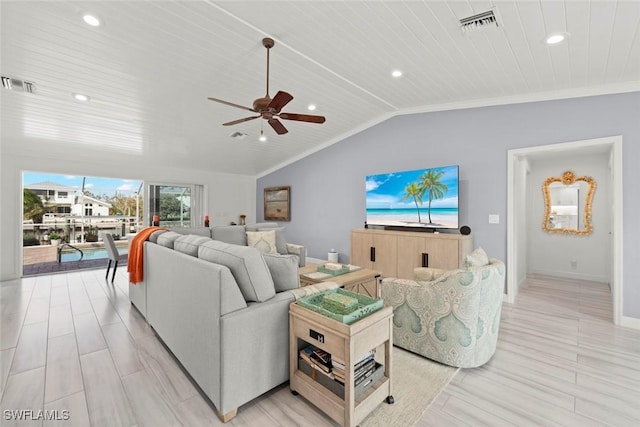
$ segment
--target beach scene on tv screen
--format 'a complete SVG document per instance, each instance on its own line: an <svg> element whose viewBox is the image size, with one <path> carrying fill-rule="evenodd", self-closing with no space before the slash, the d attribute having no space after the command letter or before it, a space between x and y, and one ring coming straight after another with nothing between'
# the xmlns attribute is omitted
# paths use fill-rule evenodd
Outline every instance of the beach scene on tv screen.
<svg viewBox="0 0 640 427"><path fill-rule="evenodd" d="M366 176L366 208L367 224L372 225L447 228L458 228L458 166L441 167L371 175Z"/></svg>

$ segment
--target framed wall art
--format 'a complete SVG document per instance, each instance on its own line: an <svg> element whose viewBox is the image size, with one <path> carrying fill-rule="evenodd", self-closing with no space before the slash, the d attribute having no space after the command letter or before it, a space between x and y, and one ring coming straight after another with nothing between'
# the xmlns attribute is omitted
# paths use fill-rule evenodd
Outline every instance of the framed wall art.
<svg viewBox="0 0 640 427"><path fill-rule="evenodd" d="M284 186L282 187L272 187L264 189L264 220L279 221L290 221L290 186Z"/></svg>

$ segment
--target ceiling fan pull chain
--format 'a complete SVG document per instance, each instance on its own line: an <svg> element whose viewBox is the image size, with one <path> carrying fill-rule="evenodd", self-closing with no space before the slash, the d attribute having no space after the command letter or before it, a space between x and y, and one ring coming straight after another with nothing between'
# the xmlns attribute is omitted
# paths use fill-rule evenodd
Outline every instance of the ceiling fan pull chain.
<svg viewBox="0 0 640 427"><path fill-rule="evenodd" d="M270 49L271 48L267 47L267 63L266 82L266 93L265 97L268 98L269 98L269 61Z"/></svg>

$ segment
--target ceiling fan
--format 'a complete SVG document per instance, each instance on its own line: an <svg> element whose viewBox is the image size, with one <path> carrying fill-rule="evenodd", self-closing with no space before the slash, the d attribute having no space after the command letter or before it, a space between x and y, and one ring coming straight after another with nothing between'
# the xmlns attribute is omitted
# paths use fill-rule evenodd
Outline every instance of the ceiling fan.
<svg viewBox="0 0 640 427"><path fill-rule="evenodd" d="M208 99L216 102L257 113L257 116L252 116L224 123L223 126L229 126L259 118L265 119L278 135L284 134L288 132L284 125L277 119L290 120L320 124L325 122L325 117L315 115L301 114L281 112L281 109L293 99L293 96L286 92L282 91L278 91L274 98L269 97L269 51L275 44L274 40L270 38L263 38L262 43L267 50L266 96L262 98L258 98L253 101L253 108L247 107L219 99L209 97Z"/></svg>

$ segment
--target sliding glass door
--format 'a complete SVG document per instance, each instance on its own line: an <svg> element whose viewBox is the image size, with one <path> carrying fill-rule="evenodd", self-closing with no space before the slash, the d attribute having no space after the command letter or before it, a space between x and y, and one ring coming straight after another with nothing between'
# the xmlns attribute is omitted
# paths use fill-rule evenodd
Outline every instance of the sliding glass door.
<svg viewBox="0 0 640 427"><path fill-rule="evenodd" d="M147 225L153 224L153 219L157 214L159 221L159 225L163 227L194 227L200 225L202 214L202 204L203 185L149 184L149 210L147 216Z"/></svg>

